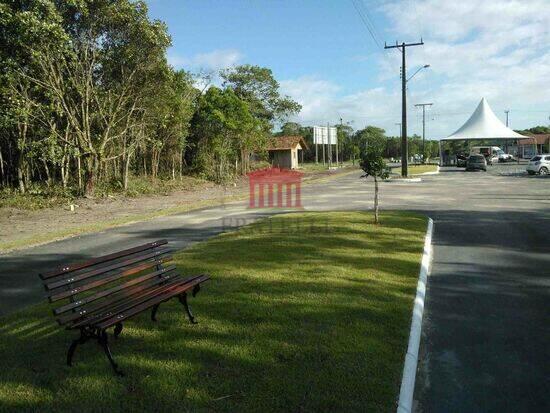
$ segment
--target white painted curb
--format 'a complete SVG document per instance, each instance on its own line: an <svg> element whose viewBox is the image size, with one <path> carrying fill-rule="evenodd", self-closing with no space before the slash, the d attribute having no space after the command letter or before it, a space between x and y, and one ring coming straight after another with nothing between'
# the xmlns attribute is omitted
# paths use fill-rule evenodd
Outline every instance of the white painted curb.
<svg viewBox="0 0 550 413"><path fill-rule="evenodd" d="M432 246L433 220L429 218L422 259L412 317L407 353L406 353L401 385L397 411L399 413L410 413L412 408L419 348L426 290L427 278L429 274L432 255Z"/></svg>
<svg viewBox="0 0 550 413"><path fill-rule="evenodd" d="M390 178L384 181L384 182L397 183L404 183L406 184L411 183L415 183L422 182L422 180L420 177L410 178L402 178L392 179L390 176Z"/></svg>

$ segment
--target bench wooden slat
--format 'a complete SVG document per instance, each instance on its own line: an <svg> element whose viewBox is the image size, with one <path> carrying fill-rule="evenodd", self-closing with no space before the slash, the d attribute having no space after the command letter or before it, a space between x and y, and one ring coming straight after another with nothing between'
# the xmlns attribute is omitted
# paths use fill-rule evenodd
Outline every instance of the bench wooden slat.
<svg viewBox="0 0 550 413"><path fill-rule="evenodd" d="M121 261L76 275L71 276L71 277L45 284L45 288L49 291L67 285L79 282L86 279L111 271L150 259L161 257L172 252L170 249L158 249L151 252Z"/></svg>
<svg viewBox="0 0 550 413"><path fill-rule="evenodd" d="M114 274L89 282L83 285L68 289L61 292L55 292L49 296L49 299L52 303L59 300L70 297L95 288L105 285L120 279L137 273L156 266L160 263L156 261L140 264L118 272Z"/></svg>
<svg viewBox="0 0 550 413"><path fill-rule="evenodd" d="M147 293L161 284L164 285L180 278L179 274L173 271L163 274L166 276L162 278L155 277L137 285L125 289L118 293L111 296L109 300L96 302L87 306L82 314L78 308L76 312L65 313L57 318L58 323L62 325L72 322L76 323L79 319L84 317L89 318L95 317L100 312L104 311L108 308L113 308L122 304L126 301L136 298L138 298ZM68 328L73 328L74 326Z"/></svg>
<svg viewBox="0 0 550 413"><path fill-rule="evenodd" d="M89 317L75 322L70 328L78 328L89 324L97 325L97 323L103 320L111 318L116 315L164 293L174 286L181 285L187 283L189 279L185 280L180 277L174 277L166 282L166 284L157 285L153 288L142 291L135 296L131 296L127 299L119 302L114 306L108 306Z"/></svg>
<svg viewBox="0 0 550 413"><path fill-rule="evenodd" d="M167 244L167 240L164 239L145 244L135 247L110 254L94 258L88 260L63 266L54 270L44 272L39 274L40 278L44 280L81 269L94 265L119 258L149 249L156 248L162 245Z"/></svg>
<svg viewBox="0 0 550 413"><path fill-rule="evenodd" d="M68 311L84 307L85 305L106 297L124 289L125 288L138 284L149 279L157 277L161 279L159 276L169 273L175 270L175 265L170 265L165 268L134 278L129 281L110 288L99 291L96 293L89 296L78 299L77 301L71 302L55 309L54 310L54 315L59 315Z"/></svg>
<svg viewBox="0 0 550 413"><path fill-rule="evenodd" d="M190 283L180 285L176 285L164 291L160 294L149 300L135 306L113 317L99 323L95 324L98 328L103 329L107 328L143 311L174 296L178 295L209 279L209 276L203 276Z"/></svg>

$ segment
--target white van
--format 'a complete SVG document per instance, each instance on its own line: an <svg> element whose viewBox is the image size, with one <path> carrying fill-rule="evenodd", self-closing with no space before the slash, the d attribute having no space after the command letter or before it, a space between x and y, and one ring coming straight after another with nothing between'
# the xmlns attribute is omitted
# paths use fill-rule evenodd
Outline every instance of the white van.
<svg viewBox="0 0 550 413"><path fill-rule="evenodd" d="M504 151L500 148L495 146L475 146L470 149L470 155L480 154L484 155L486 159L488 164L491 165L494 163L499 161L499 157L505 155Z"/></svg>

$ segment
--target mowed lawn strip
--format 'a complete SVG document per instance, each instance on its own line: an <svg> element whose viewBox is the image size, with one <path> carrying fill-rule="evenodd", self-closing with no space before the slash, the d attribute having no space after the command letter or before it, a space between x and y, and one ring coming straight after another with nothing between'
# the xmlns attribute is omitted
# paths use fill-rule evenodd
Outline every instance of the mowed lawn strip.
<svg viewBox="0 0 550 413"><path fill-rule="evenodd" d="M299 213L276 216L235 232L223 234L176 255L181 272L188 274L207 272L213 277L190 303L200 324L190 325L176 299L161 306L155 324L144 314L126 323L120 338L111 342L115 359L126 373L124 378L115 378L100 347L91 342L77 349L72 369L64 365L66 350L76 332L65 332L54 324L47 305L39 305L0 320L0 351L3 367L0 371L0 410L55 411L224 411L395 411L426 225L425 217L407 213L389 212L382 214L380 227L373 225L372 213L363 212Z"/></svg>
<svg viewBox="0 0 550 413"><path fill-rule="evenodd" d="M426 173L431 172L436 172L437 170L437 165L433 164L425 164L423 165L408 165L408 174L411 175L417 175ZM396 173L401 174L401 167L399 166L400 167L394 167L392 172Z"/></svg>

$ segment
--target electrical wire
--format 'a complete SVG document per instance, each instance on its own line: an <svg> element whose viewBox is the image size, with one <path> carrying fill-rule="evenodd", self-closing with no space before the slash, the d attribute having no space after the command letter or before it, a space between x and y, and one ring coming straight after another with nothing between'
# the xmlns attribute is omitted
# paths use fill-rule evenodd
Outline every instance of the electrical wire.
<svg viewBox="0 0 550 413"><path fill-rule="evenodd" d="M376 30L369 18L367 10L361 7L365 5L359 0L351 0L354 7L361 20L378 48L383 49L383 48L376 34Z"/></svg>

